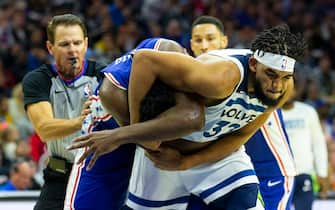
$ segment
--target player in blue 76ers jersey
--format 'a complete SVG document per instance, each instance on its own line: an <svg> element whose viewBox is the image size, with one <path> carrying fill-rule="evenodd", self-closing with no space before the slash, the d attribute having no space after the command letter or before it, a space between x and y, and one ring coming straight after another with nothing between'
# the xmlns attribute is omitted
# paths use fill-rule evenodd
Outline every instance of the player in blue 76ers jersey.
<svg viewBox="0 0 335 210"><path fill-rule="evenodd" d="M127 144L120 147L111 153L100 157L93 168L89 171L85 170L92 156L89 156L86 161L79 164L74 164L70 179L68 183L67 192L64 209L112 209L119 210L123 205L126 197L133 160L134 155L135 145L131 144ZM113 116L102 106L100 98L98 95L99 87L91 97L92 103L90 107L92 112L84 120L82 128L82 134L90 133L94 131L98 131L112 129L119 127L118 123L125 126L130 119L123 120L128 116L121 116L122 111L115 111ZM120 103L122 108L127 108L127 103L124 103L124 98L127 98L127 91L132 61L132 51L117 59L103 70L105 74L104 82L111 82L115 89L108 89L116 95L119 94L121 98L113 101L113 104ZM167 47L166 46L173 41L157 38L143 40L134 50L146 48L161 50L174 50ZM85 151L84 148L77 153L76 162ZM82 94L90 95L90 93L86 92ZM179 46L178 43L173 45L177 45L177 50Z"/></svg>
<svg viewBox="0 0 335 210"><path fill-rule="evenodd" d="M267 121L245 145L246 150L252 161L258 178L260 182L260 192L263 199L266 210L289 210L293 193L294 177L296 173L295 167L288 137L286 132L281 110L278 109L270 115Z"/></svg>

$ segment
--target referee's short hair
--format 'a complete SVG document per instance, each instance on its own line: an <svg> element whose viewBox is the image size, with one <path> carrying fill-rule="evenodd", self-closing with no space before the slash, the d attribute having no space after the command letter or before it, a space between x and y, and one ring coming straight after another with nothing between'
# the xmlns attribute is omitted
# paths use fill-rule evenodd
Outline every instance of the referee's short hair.
<svg viewBox="0 0 335 210"><path fill-rule="evenodd" d="M71 14L61 14L63 15L59 15L53 16L53 17L49 22L47 28L47 35L48 41L49 41L53 44L54 44L55 38L55 31L57 26L62 25L68 26L79 25L83 32L85 38L86 36L87 38L87 30L85 25L82 19L78 16Z"/></svg>

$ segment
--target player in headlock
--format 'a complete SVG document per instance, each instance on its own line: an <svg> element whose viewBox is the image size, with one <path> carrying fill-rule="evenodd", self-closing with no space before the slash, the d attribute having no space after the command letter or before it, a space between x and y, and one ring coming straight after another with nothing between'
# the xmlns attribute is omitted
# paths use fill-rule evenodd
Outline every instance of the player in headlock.
<svg viewBox="0 0 335 210"><path fill-rule="evenodd" d="M67 189L67 193L65 201L65 209L120 209L123 205L125 200L132 167L135 145L129 144L120 147L111 153L103 156L99 158L92 170L88 171L85 169L93 156L89 156L81 165L74 164ZM151 38L143 41L133 50L127 53L110 64L103 71L105 76L102 83L97 89L93 96L91 96L92 103L90 107L91 112L85 119L82 128L82 134L88 134L92 132L112 129L129 124L129 114L127 100L127 91L132 62L132 53L139 49L145 48L170 51L184 52L183 48L175 42L170 40L158 38ZM186 116L190 112L195 113L195 108L202 112L202 108L196 101L192 107L190 99L185 101L177 99L175 109L179 110L176 115L182 115ZM186 127L187 132L194 130L194 126L190 123L186 124L184 120L179 122L179 126ZM76 162L80 158L85 149L83 149L76 155ZM201 124L202 119L194 123ZM99 91L102 98L104 100L100 100ZM166 119L170 122L170 117ZM104 106L101 105L104 101Z"/></svg>

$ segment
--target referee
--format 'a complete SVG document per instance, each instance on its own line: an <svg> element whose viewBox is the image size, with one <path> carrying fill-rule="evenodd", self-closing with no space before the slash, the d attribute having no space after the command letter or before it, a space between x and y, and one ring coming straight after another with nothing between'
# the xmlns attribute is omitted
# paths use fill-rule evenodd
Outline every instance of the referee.
<svg viewBox="0 0 335 210"><path fill-rule="evenodd" d="M49 161L44 173L44 177L45 183L42 188L39 198L34 208L36 210L48 209L57 210L63 209L67 183L71 170L75 155L64 148L71 143L72 139L80 135L80 130L84 118L89 112L90 101L88 99L89 92L96 88L100 79L100 70L105 66L84 59L88 44L87 31L84 24L80 18L74 15L68 14L64 15L54 16L47 26L47 49L54 59L54 64L44 64L27 74L23 80L24 104L28 115L35 129L43 141L46 142L49 155Z"/></svg>

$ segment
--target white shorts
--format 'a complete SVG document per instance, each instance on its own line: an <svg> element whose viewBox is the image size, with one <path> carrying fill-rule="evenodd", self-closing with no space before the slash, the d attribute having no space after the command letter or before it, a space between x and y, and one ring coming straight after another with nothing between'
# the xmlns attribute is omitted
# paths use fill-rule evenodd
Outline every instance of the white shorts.
<svg viewBox="0 0 335 210"><path fill-rule="evenodd" d="M249 157L244 151L243 147L226 158L217 162L204 164L184 171L167 171L156 168L150 160L146 157L143 149L138 147L136 150L131 179L129 189L129 193L126 204L130 207L136 210L163 209L177 209L179 210L186 209L189 197L191 193L200 197L207 204L221 197L235 189L245 184L258 183L253 167Z"/></svg>

